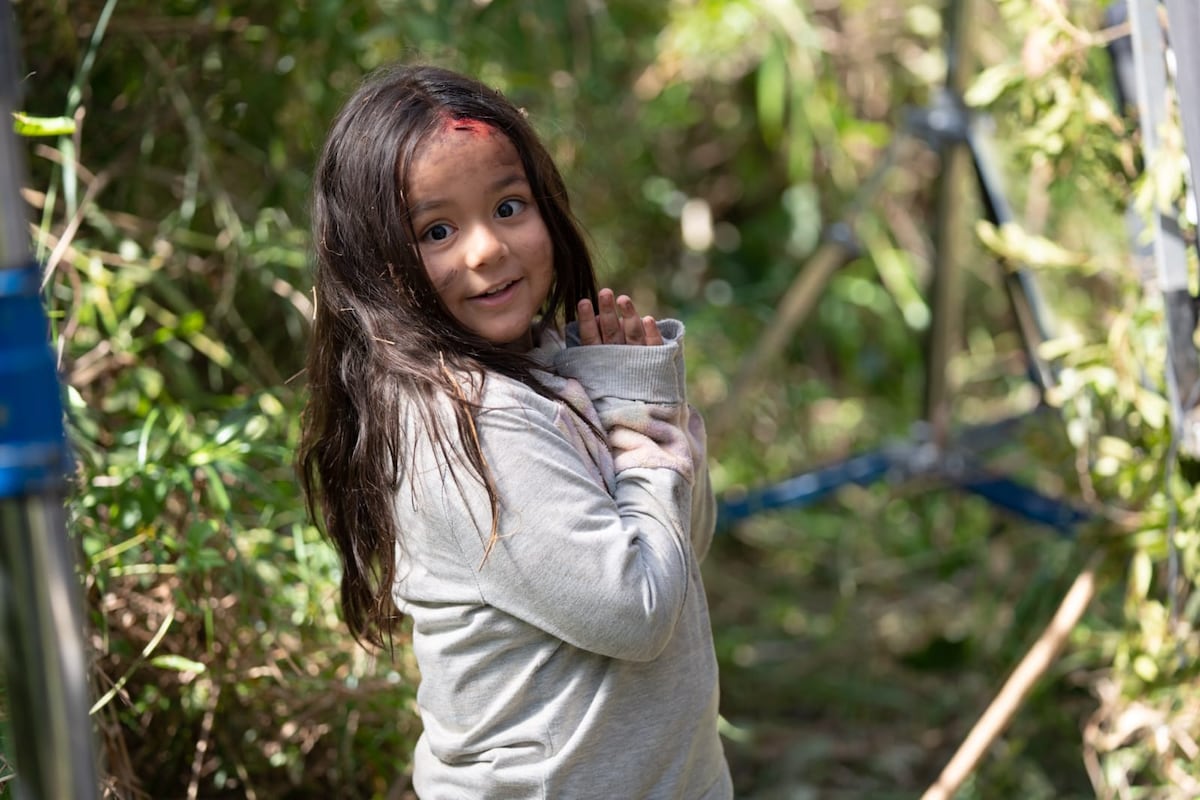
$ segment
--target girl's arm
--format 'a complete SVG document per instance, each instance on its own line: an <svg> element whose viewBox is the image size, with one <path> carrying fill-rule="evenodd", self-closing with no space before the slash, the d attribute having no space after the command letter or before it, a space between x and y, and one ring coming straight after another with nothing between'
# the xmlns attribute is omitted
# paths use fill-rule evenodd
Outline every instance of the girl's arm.
<svg viewBox="0 0 1200 800"><path fill-rule="evenodd" d="M410 579L439 592L472 585L480 600L579 648L614 658L643 661L654 659L670 641L690 587L694 558L689 542L692 479L686 441L677 429L662 464L629 466L617 473L614 496L597 482L563 432L560 415L571 413L523 386L489 378L484 411L477 415L477 434L501 503L498 538L490 547L491 515L487 492L461 468L457 481L431 446L425 449L415 479L420 490L412 502L402 495L397 505L411 558ZM680 409L673 378L656 399L664 414Z"/></svg>
<svg viewBox="0 0 1200 800"><path fill-rule="evenodd" d="M703 560L707 554L713 539L716 523L716 504L710 480L707 458L707 442L705 424L699 412L690 405L686 405L687 414L685 423L694 471L690 534L694 551L698 560Z"/></svg>
<svg viewBox="0 0 1200 800"><path fill-rule="evenodd" d="M686 382L682 352L683 328L671 321L671 335L665 340L654 317L639 317L631 299L626 294L616 298L610 289L604 288L598 294L598 309L586 298L577 304L576 342L581 346L612 345L637 345L660 346L667 342L679 345L679 357L671 359L681 397L686 391ZM707 464L705 427L700 414L689 405L685 405L680 426L687 436L695 479L690 534L697 557L701 559L707 554L715 528L716 513ZM577 369L575 374L587 388L596 384ZM594 399L595 389L587 389Z"/></svg>

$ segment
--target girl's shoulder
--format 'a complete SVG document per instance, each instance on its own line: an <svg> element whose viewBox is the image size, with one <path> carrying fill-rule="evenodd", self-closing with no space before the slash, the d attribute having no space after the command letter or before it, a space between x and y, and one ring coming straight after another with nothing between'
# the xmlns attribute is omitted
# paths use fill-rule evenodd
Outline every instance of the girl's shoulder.
<svg viewBox="0 0 1200 800"><path fill-rule="evenodd" d="M522 409L542 414L552 418L558 413L559 401L543 394L521 380L497 372L488 372L484 377L481 390L478 395L478 412L482 414L509 409ZM536 371L533 377L541 383L543 387L553 394L558 387L559 379L551 373Z"/></svg>
<svg viewBox="0 0 1200 800"><path fill-rule="evenodd" d="M546 390L541 392L519 379L491 370L481 373L455 375L454 396L445 390L437 391L430 397L411 397L404 405L405 423L411 433L415 428L427 428L431 422L444 430L457 428L459 409L470 408L476 421L490 415L504 416L506 412L517 412L524 417L537 415L553 421L559 413L559 403L553 397L562 379L552 373L534 370L533 378Z"/></svg>
<svg viewBox="0 0 1200 800"><path fill-rule="evenodd" d="M441 390L424 400L413 399L404 405L402 424L409 480L419 483L428 479L437 487L445 470L472 469L465 455L471 448L488 442L505 441L507 451L513 442L525 443L559 429L562 412L560 404L520 381L498 373L490 372L459 384L465 393L458 399ZM474 392L468 396L466 388L474 388Z"/></svg>

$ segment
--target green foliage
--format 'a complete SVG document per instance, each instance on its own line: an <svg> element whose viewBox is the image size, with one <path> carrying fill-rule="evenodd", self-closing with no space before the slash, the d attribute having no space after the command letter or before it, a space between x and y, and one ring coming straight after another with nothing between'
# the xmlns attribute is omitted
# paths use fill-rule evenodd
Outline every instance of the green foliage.
<svg viewBox="0 0 1200 800"><path fill-rule="evenodd" d="M35 117L18 112L14 112L13 129L17 135L29 137L71 135L76 131L75 121L67 117L48 118L44 117Z"/></svg>
<svg viewBox="0 0 1200 800"><path fill-rule="evenodd" d="M336 620L338 563L303 511L291 466L303 397L288 379L300 371L307 316L306 235L292 220L303 216L306 181L298 152L311 144L276 135L301 99L252 82L258 67L247 63L239 76L220 72L225 62L263 53L267 30L210 8L211 16L180 9L122 4L102 37L98 25L87 38L80 72L62 71L51 51L28 98L31 110L65 101L68 119L84 120L54 147L33 150L34 184L45 189L35 243L47 264L49 310L62 353L70 437L79 465L70 523L83 551L94 630L96 705L112 794L163 796L311 792L319 785L340 796L381 796L404 775L417 723L409 710L415 670L406 651L376 660L359 651ZM23 20L28 36L73 32L95 21L94 8L74 7ZM201 71L191 70L194 39L209 37ZM322 115L330 116L337 97L330 89Z"/></svg>
<svg viewBox="0 0 1200 800"><path fill-rule="evenodd" d="M1062 300L1074 313L1064 337L1047 348L1060 366L1060 383L1050 400L1062 411L1077 460L1082 494L1103 510L1110 526L1088 545L1107 549L1115 558L1104 610L1076 632L1077 660L1107 667L1091 684L1099 705L1085 727L1085 761L1092 782L1100 796L1192 797L1200 788L1195 761L1198 705L1195 689L1196 582L1200 579L1195 486L1187 477L1189 455L1181 463L1167 396L1165 325L1160 294L1138 280L1138 265L1128 256L1130 244L1111 234L1124 228L1118 215L1128 204L1145 216L1154 208L1179 217L1181 152L1169 148L1139 176L1139 145L1102 87L1108 79L1093 55L1102 38L1091 33L1098 10L1082 2L1069 17L1046 15L1015 1L1002 5L1009 23L1038 45L1047 62L999 65L977 87L976 100L1008 114L1013 159L1054 176L1049 191L1054 209L1045 229L1074 252L1005 231L984 236L991 249L1027 260L1061 283L1086 288L1093 298L1085 303L1068 293ZM1081 224L1081 218L1110 220L1107 226Z"/></svg>
<svg viewBox="0 0 1200 800"><path fill-rule="evenodd" d="M402 635L393 654L366 655L337 621L337 562L303 510L291 467L303 399L302 356L310 312L305 217L310 169L327 121L364 72L393 59L430 59L479 74L526 106L567 176L575 207L597 246L602 281L631 289L640 306L687 319L692 400L707 411L722 408L785 292L831 222L853 216L860 252L831 278L816 308L711 443L714 481L721 492L752 487L905 435L920 415L937 159L910 141L878 183L866 183L910 105L926 103L944 78L940 2L863 0L838 5L739 0L559 2L309 1L17 2L26 63L24 131L46 137L30 143L36 248L48 271L47 299L67 385L69 433L79 460L70 523L83 553L94 648L98 722L113 796L395 796L402 792L415 733L415 665ZM1112 555L1098 602L1062 660L958 796L976 798L1118 796L1181 797L1196 780L1195 593L1166 586L1169 538L1177 548L1182 585L1193 588L1200 568L1199 499L1175 461L1164 384L1161 310L1135 279L1121 216L1127 203L1174 202L1180 181L1175 150L1139 178L1136 136L1109 99L1097 2L1005 1L978 6L973 46L983 62L966 98L991 114L1020 224L965 230L963 351L950 365L957 421L971 423L1029 410L1034 401L1002 286L1004 264L1027 263L1042 281L1061 326L1043 353L1059 370L1051 415L1031 419L993 459L994 468L1088 504L1104 520L1078 542L1060 541L934 485L851 487L816 509L760 517L719 540L706 567L723 682L723 711L740 796L911 796L928 782L1040 630L1086 555L1098 548Z"/></svg>
<svg viewBox="0 0 1200 800"><path fill-rule="evenodd" d="M7 692L6 680L0 674L0 792L4 791L7 784L15 778L15 771L5 757L5 753L11 753L10 745L11 737L8 722L8 717L5 711L7 704L6 700Z"/></svg>

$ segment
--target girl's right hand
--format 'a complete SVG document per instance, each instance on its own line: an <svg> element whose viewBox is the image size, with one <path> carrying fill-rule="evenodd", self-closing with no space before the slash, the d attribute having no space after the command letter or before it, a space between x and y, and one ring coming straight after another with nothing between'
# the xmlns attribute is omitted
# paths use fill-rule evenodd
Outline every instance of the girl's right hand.
<svg viewBox="0 0 1200 800"><path fill-rule="evenodd" d="M598 292L598 313L588 298L579 301L577 308L578 327L581 345L618 344L657 346L664 343L654 318L650 316L639 317L632 301L626 294L615 298L611 289L605 288Z"/></svg>

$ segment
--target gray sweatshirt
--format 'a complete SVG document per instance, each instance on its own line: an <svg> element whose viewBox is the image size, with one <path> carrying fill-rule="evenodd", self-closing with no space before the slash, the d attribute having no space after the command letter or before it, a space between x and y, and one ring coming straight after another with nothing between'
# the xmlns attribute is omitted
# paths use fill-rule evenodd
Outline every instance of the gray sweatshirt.
<svg viewBox="0 0 1200 800"><path fill-rule="evenodd" d="M414 789L423 800L489 798L728 800L733 790L717 729L718 680L708 612L699 566L713 536L714 508L705 459L703 422L685 402L681 323L659 322L666 344L660 347L566 346L551 334L531 354L545 369L537 376L561 401L549 400L519 382L489 374L484 384L476 431L500 499L499 538L484 557L491 534L491 512L485 489L462 465L447 466L446 456L410 423L409 435L420 437L415 467L396 496L401 537L394 600L413 621L413 647L421 674L417 697L424 728L414 755ZM448 406L440 410L454 433Z"/></svg>

